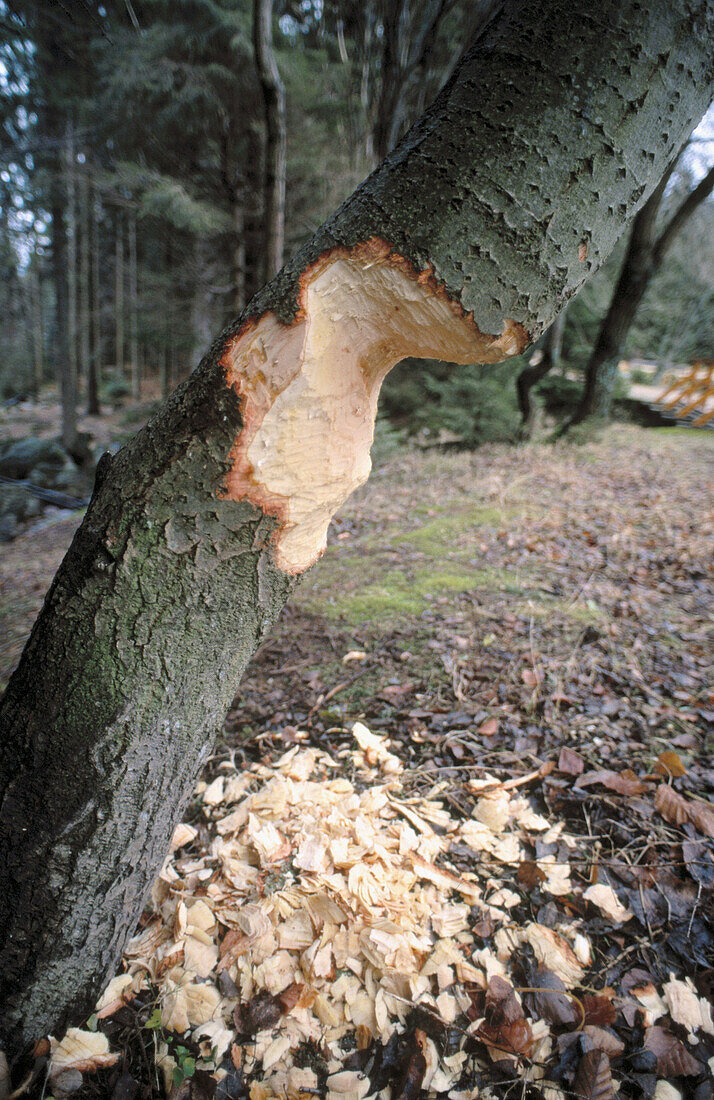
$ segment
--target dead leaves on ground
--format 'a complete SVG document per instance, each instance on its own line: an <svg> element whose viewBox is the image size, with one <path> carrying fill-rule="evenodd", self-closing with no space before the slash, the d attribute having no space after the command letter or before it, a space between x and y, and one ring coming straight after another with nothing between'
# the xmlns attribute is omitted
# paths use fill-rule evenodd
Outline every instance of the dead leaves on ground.
<svg viewBox="0 0 714 1100"><path fill-rule="evenodd" d="M444 783L419 796L405 788L403 767L385 739L358 723L354 730L355 746L342 761L298 744L273 765L258 764L241 776L226 762L212 783L199 785L202 821L177 827L165 866L153 892L153 910L125 953L126 972L113 979L96 1008L103 1022L151 992L158 1010L157 1065L169 1088L181 1071L176 1050L190 1051L206 1097L226 1078L240 1080L249 1100L298 1099L312 1093L330 1100L415 1100L419 1095L471 1100L501 1063L515 1079L548 1085L551 1100L573 1092L596 1100L612 1100L619 1075L626 1074L625 1044L612 1027L641 1028L644 1049L661 1078L694 1078L708 1071L698 1055L714 1032L710 1005L691 982L672 978L659 988L644 970L618 990L601 987L583 914L594 912L617 929L634 917L610 884L573 878L568 860L577 856L579 842L535 811L520 791L521 779L502 782L488 776L465 784L474 801L470 818L454 817L439 798ZM52 1073L84 1074L115 1060L102 1033L78 1032L53 1045ZM533 891L552 897L549 921L516 919L524 900ZM565 756L566 769L596 784L616 773L578 771L578 760ZM549 771L546 767L525 778L532 782ZM653 781L634 779L647 790ZM546 854L555 843L559 858Z"/></svg>

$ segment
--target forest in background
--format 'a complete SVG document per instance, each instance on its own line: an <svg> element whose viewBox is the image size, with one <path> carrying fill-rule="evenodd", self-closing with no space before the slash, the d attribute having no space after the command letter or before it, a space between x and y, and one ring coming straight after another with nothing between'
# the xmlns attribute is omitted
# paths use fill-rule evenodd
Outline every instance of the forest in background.
<svg viewBox="0 0 714 1100"><path fill-rule="evenodd" d="M25 0L0 0L1 161L0 178L0 308L0 398L10 401L58 382L64 365L77 386L78 408L96 412L127 397L165 395L191 371L212 341L268 277L265 198L266 142L265 111L252 40L252 0L112 0L63 4ZM273 11L273 47L285 93L287 149L284 255L292 253L389 150L445 82L461 54L498 5L491 0L299 0L278 0ZM498 369L406 362L387 379L382 408L392 425L410 432L452 433L468 444L516 438L519 419L515 381L526 361L518 360ZM712 356L714 348L714 202L704 201L677 235L649 289L627 338L626 354L668 365ZM623 240L612 259L569 306L564 329L561 372L538 383L536 400L557 416L568 415L579 400L585 368L610 300L625 249ZM699 139L679 158L658 218L664 222L707 169L714 143Z"/></svg>

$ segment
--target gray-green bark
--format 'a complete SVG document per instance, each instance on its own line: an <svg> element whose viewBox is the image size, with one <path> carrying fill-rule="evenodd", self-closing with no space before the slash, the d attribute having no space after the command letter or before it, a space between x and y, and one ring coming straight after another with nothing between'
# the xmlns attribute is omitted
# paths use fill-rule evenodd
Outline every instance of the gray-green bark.
<svg viewBox="0 0 714 1100"><path fill-rule="evenodd" d="M287 322L295 316L299 274L327 249L380 236L421 271L429 265L484 332L499 333L511 317L535 338L607 254L711 99L714 0L649 5L629 0L536 0L526 5L512 0L480 40L435 103L386 161L249 306L147 427L107 467L101 467L92 504L55 581L0 708L0 930L0 1016L8 1049L85 1013L119 957L246 663L288 597L294 582L275 565L268 538L275 522L254 506L222 498L221 487L241 420L239 398L225 383L220 356L245 321L270 309Z"/></svg>

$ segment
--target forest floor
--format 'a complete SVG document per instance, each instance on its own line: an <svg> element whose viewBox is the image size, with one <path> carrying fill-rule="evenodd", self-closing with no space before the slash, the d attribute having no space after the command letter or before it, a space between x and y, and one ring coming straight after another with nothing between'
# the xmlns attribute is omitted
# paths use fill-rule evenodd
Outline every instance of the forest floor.
<svg viewBox="0 0 714 1100"><path fill-rule="evenodd" d="M593 997L577 1026L546 1004L530 1005L530 1020L546 1020L551 1040L541 1087L524 1085L528 1046L510 1052L502 1018L491 1009L491 1071L482 1068L449 1085L452 1096L613 1096L616 1079L622 1097L714 1096L714 1027L705 1012L714 990L714 836L713 543L714 439L707 433L617 425L585 445L486 447L474 453L400 451L385 459L332 525L328 552L306 578L249 667L206 775L207 782L238 765L274 776L287 749L312 749L354 766L354 721L387 738L400 767L401 797L438 799L452 823L477 815L479 781L519 787L532 808L575 838L567 851L569 886L565 896L547 885L547 859L563 859L564 847L521 837L521 856L496 880L510 889L509 928L547 928L558 937L568 921L588 936L590 957L578 1004ZM7 676L78 519L66 517L37 527L0 550L0 628L4 636L1 673ZM107 1020L113 1040L126 1043L122 1078L140 1071L128 1037L145 1002L140 993L133 1007ZM507 971L514 988L549 984L547 965L532 943L541 976L537 984L525 963ZM469 870L464 845L439 860L462 874ZM204 1096L183 1072L179 1061L176 1096ZM232 1095L261 1100L272 1094L234 1081ZM609 888L609 906L583 897L593 884ZM101 1077L109 1095L121 1096L116 1069ZM392 1097L409 1098L408 1083L392 1083ZM477 944L490 943L482 910ZM487 968L486 1007L497 997ZM466 1025L485 1009L473 998ZM605 1057L602 1033L603 1026L615 1041ZM195 811L211 822L216 803ZM587 1024L594 1034L570 1041ZM98 1079L86 1094L102 1095ZM154 1095L144 1078L140 1095ZM208 858L193 845L192 859Z"/></svg>

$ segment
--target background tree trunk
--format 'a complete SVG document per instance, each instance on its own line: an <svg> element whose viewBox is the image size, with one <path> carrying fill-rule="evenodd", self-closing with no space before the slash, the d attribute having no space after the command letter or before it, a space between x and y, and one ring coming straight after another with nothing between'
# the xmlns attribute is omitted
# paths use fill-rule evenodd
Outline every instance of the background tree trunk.
<svg viewBox="0 0 714 1100"><path fill-rule="evenodd" d="M76 200L75 149L73 123L69 120L66 130L64 176L66 197L64 206L66 223L66 271L61 277L66 283L67 302L66 307L68 359L66 368L67 376L62 391L63 417L67 422L66 433L63 426L63 441L66 448L71 454L77 445L76 410L78 394L77 341L77 233Z"/></svg>
<svg viewBox="0 0 714 1100"><path fill-rule="evenodd" d="M400 145L251 304L143 431L100 471L90 509L57 576L0 707L0 1020L8 1050L87 1011L119 957L216 734L240 674L320 544L329 516L366 474L378 387L388 365L407 355L490 362L521 350L550 324L561 305L598 268L711 99L714 2L671 1L656 18L637 0L533 0L527 5L512 0L466 57L451 82Z"/></svg>
<svg viewBox="0 0 714 1100"><path fill-rule="evenodd" d="M91 350L87 386L87 411L89 415L101 415L101 410L99 395L99 386L102 374L102 325L100 266L99 219L99 194L97 188L90 189L91 254Z"/></svg>
<svg viewBox="0 0 714 1100"><path fill-rule="evenodd" d="M286 118L285 91L273 52L272 29L273 0L254 0L253 13L253 39L255 60L264 99L266 126L265 200L264 204L265 224L265 261L264 278L270 278L281 268L283 260L286 171Z"/></svg>
<svg viewBox="0 0 714 1100"><path fill-rule="evenodd" d="M567 310L567 306L555 319L543 338L541 347L537 348L532 357L529 364L518 376L516 384L519 409L521 413L521 434L528 436L532 427L533 409L530 395L532 388L554 368L560 368L563 334Z"/></svg>
<svg viewBox="0 0 714 1100"><path fill-rule="evenodd" d="M137 236L136 213L132 209L129 214L128 233L129 271L129 329L132 395L136 401L141 399L141 365L139 355L138 282L137 245Z"/></svg>
<svg viewBox="0 0 714 1100"><path fill-rule="evenodd" d="M117 207L115 219L115 293L114 308L115 330L115 369L118 376L123 378L125 373L124 348L124 250L123 217L122 210Z"/></svg>
<svg viewBox="0 0 714 1100"><path fill-rule="evenodd" d="M58 152L52 168L50 200L52 254L52 275L55 297L56 343L61 404L62 408L62 445L70 452L75 449L77 440L76 381L73 367L70 340L68 258L67 226L65 219L67 204L66 169ZM54 132L57 143L62 140L58 125L50 128L50 132ZM62 147L63 155L66 160L66 150Z"/></svg>
<svg viewBox="0 0 714 1100"><path fill-rule="evenodd" d="M624 353L625 342L633 321L653 277L659 269L668 249L678 232L695 210L714 190L714 169L713 167L679 206L657 235L656 224L665 191L675 166L672 162L657 187L634 220L621 270L607 311L587 365L584 394L570 424L577 424L589 417L605 420L610 416L618 365Z"/></svg>
<svg viewBox="0 0 714 1100"><path fill-rule="evenodd" d="M42 276L38 256L36 252L31 262L31 287L34 376L36 392L39 396L44 379L44 315L42 297Z"/></svg>

